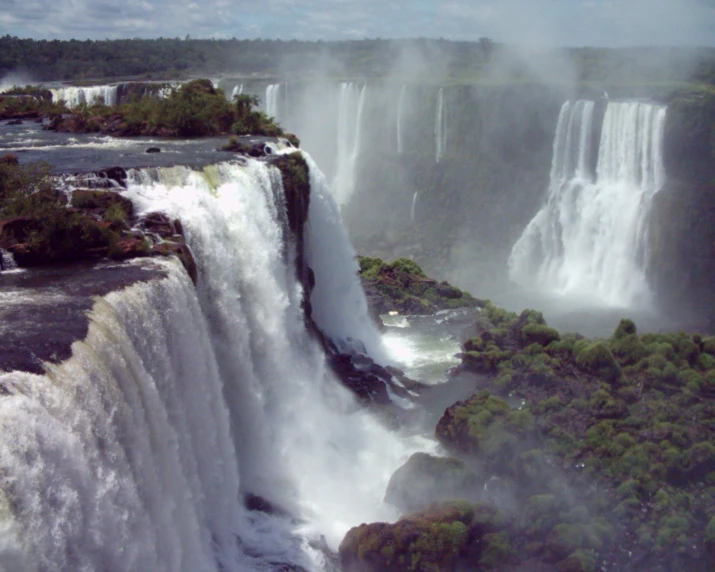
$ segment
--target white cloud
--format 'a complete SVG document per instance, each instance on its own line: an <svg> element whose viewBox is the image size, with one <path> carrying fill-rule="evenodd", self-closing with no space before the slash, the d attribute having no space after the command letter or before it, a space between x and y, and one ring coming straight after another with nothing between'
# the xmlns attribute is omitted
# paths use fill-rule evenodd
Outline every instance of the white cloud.
<svg viewBox="0 0 715 572"><path fill-rule="evenodd" d="M261 2L242 0L159 0L124 0L120 2L104 0L0 0L0 23L7 33L24 37L47 38L165 37L190 35L194 37L250 37L324 39L367 37L439 37L474 40L485 35L499 41L556 45L637 45L650 44L693 45L715 45L715 0L545 0L337 0L265 0Z"/></svg>

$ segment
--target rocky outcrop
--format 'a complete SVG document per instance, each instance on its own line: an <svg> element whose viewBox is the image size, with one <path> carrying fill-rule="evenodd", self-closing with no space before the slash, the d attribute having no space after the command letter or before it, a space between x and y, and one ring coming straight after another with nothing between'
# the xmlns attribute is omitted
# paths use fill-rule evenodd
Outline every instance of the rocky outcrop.
<svg viewBox="0 0 715 572"><path fill-rule="evenodd" d="M394 524L379 523L362 525L350 530L341 544L339 549L340 561L345 572L430 572L434 571L451 572L457 570L458 565L469 567L464 569L480 570L482 566L507 562L512 549L498 532L505 527L504 517L494 508L488 505L451 502L435 504L423 511L402 519ZM500 554L501 562L497 558Z"/></svg>
<svg viewBox="0 0 715 572"><path fill-rule="evenodd" d="M405 315L428 315L444 309L469 308L480 307L484 302L475 298L446 282L439 282L426 276L422 270L414 261L407 259L399 259L391 263L386 263L377 258L360 257L360 278L373 316L379 322L379 315L395 311Z"/></svg>
<svg viewBox="0 0 715 572"><path fill-rule="evenodd" d="M679 94L669 102L663 150L667 180L665 187L655 196L651 221L650 270L649 274L660 302L669 310L687 314L694 323L703 324L703 316L710 314L710 325L715 325L715 297L712 292L715 281L715 171L715 139L712 134L715 127L715 94L703 92Z"/></svg>

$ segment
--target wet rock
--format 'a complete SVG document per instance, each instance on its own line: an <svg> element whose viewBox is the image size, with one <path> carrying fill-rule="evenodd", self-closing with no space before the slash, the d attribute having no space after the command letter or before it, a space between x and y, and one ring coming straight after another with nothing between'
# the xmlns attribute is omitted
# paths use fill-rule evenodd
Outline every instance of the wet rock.
<svg viewBox="0 0 715 572"><path fill-rule="evenodd" d="M152 154L153 153L160 153L161 151L162 150L158 147L149 147L151 148L147 148L145 152L148 153Z"/></svg>
<svg viewBox="0 0 715 572"><path fill-rule="evenodd" d="M161 237L166 238L176 234L183 234L183 227L181 228L182 232L178 231L174 222L166 215L162 213L151 213L138 221L139 226L147 233L152 233Z"/></svg>
<svg viewBox="0 0 715 572"><path fill-rule="evenodd" d="M177 256L179 260L186 270L193 283L196 284L198 279L198 268L192 253L188 246L184 243L166 242L154 245L150 253L153 256Z"/></svg>

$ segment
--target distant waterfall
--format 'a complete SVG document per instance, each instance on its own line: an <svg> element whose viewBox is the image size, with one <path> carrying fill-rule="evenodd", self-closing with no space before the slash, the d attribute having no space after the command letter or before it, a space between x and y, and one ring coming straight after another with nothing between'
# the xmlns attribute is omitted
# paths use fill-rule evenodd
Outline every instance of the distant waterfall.
<svg viewBox="0 0 715 572"><path fill-rule="evenodd" d="M91 105L101 100L108 106L112 106L117 105L117 97L118 85L102 85L101 86L83 87L65 87L51 90L53 102L57 102L63 99L69 108L74 108L84 104Z"/></svg>
<svg viewBox="0 0 715 572"><path fill-rule="evenodd" d="M270 117L278 119L279 109L279 98L281 90L281 84L271 84L266 87L265 106L266 114Z"/></svg>
<svg viewBox="0 0 715 572"><path fill-rule="evenodd" d="M242 95L244 90L244 84L242 83L235 86L234 87L231 94L231 101L235 97L239 95Z"/></svg>
<svg viewBox="0 0 715 572"><path fill-rule="evenodd" d="M419 193L415 192L413 196L410 213L411 221L414 222L415 218L415 210Z"/></svg>
<svg viewBox="0 0 715 572"><path fill-rule="evenodd" d="M355 188L355 171L361 143L361 126L367 86L363 85L361 89L354 83L341 83L338 104L337 139L337 156L335 172L333 183L336 199L340 205L347 204Z"/></svg>
<svg viewBox="0 0 715 572"><path fill-rule="evenodd" d="M396 128L397 148L398 154L403 154L403 149L402 124L403 114L404 102L406 91L406 85L403 85L401 88L399 97L397 111Z"/></svg>
<svg viewBox="0 0 715 572"><path fill-rule="evenodd" d="M440 162L446 150L447 140L447 131L446 116L444 108L444 89L440 87L438 94L435 115L435 125L434 130L436 154L436 162Z"/></svg>
<svg viewBox="0 0 715 572"><path fill-rule="evenodd" d="M649 215L653 196L663 187L665 180L662 149L666 110L663 106L636 102L608 103L604 120L595 174L589 166L593 133L593 102L565 103L561 110L555 135L551 176L547 202L526 228L514 246L508 263L510 276L514 282L553 294L579 296L611 306L626 307L639 303L648 304L651 294L646 277L648 258L647 247Z"/></svg>
<svg viewBox="0 0 715 572"><path fill-rule="evenodd" d="M383 427L370 413L357 406L351 394L328 372L320 344L306 332L301 306L304 292L294 273L295 246L290 239L281 176L275 167L250 159L198 169L179 167L130 170L126 195L140 214L161 211L180 219L200 270L196 288L178 262L150 262L163 268L167 276L113 293L95 302L87 338L73 345L73 358L40 376L17 372L0 373L0 566L9 570L76 570L186 572L253 572L294 568L314 572L327 570L322 552L311 547L324 536L334 550L348 529L363 522L394 521L399 515L382 501L389 476L415 451L402 438ZM314 316L328 335L341 343L369 347L379 343L356 276L357 264L328 185L309 157L312 194L306 233L307 256L316 276ZM241 501L245 493L259 494L287 514L246 510Z"/></svg>

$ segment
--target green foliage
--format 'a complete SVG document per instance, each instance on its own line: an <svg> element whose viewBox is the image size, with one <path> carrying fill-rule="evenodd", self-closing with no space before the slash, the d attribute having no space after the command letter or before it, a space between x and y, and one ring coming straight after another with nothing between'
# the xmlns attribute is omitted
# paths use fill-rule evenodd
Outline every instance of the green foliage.
<svg viewBox="0 0 715 572"><path fill-rule="evenodd" d="M524 326L521 330L522 342L525 347L533 343L537 343L541 346L549 346L551 343L560 341L561 337L558 331L553 328L540 324L532 323Z"/></svg>
<svg viewBox="0 0 715 572"><path fill-rule="evenodd" d="M613 335L613 339L619 339L623 337L637 334L637 330L636 326L634 322L628 319L622 319L620 322Z"/></svg>
<svg viewBox="0 0 715 572"><path fill-rule="evenodd" d="M7 218L37 213L38 215L43 216L55 208L56 201L48 201L46 194L52 189L49 179L50 165L43 163L33 163L21 166L14 155L6 154L0 158L0 218Z"/></svg>
<svg viewBox="0 0 715 572"><path fill-rule="evenodd" d="M607 381L612 383L618 381L621 375L620 369L613 356L604 343L600 342L596 342L589 345L579 352L576 358L576 363L579 368L586 372L594 374Z"/></svg>
<svg viewBox="0 0 715 572"><path fill-rule="evenodd" d="M643 359L649 356L649 350L636 334L621 332L619 336L615 334L610 344L610 348L613 354L622 365L633 365L639 362Z"/></svg>

